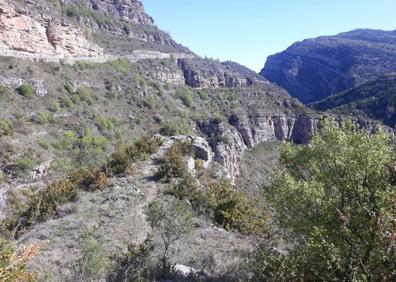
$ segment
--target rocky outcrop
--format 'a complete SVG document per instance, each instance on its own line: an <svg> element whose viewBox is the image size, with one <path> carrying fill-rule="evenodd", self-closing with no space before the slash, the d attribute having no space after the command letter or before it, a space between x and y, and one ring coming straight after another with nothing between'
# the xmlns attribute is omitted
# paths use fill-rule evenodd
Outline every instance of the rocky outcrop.
<svg viewBox="0 0 396 282"><path fill-rule="evenodd" d="M115 17L137 24L152 25L154 22L152 18L145 13L144 8L141 2L136 0L78 0L61 0L64 4L68 5L72 4L79 5L90 8L91 10L99 12L108 16Z"/></svg>
<svg viewBox="0 0 396 282"><path fill-rule="evenodd" d="M17 10L1 0L0 15L0 56L20 55L22 57L26 54L38 54L46 56L69 57L94 57L99 56L103 53L101 48L89 42L85 37L82 31L70 25L67 25L51 18L40 17Z"/></svg>
<svg viewBox="0 0 396 282"><path fill-rule="evenodd" d="M334 94L362 84L375 79L381 74L396 71L396 31L364 30L357 30L339 34L335 36L326 36L302 41L294 44L284 51L269 57L261 73L264 77L288 90L292 96L296 97L305 103L317 101Z"/></svg>
<svg viewBox="0 0 396 282"><path fill-rule="evenodd" d="M241 72L232 64L228 62L226 63L222 63L208 59L194 58L196 59L187 59L179 60L179 65L184 74L185 83L190 86L196 88L209 88L228 87L233 88L251 86L254 84L262 84L266 81L252 71L248 72Z"/></svg>
<svg viewBox="0 0 396 282"><path fill-rule="evenodd" d="M253 148L261 142L270 141L292 141L296 143L307 143L312 135L318 130L319 122L319 118L304 114L295 116L257 114L249 116L240 116L232 115L229 119L229 125L217 120L207 120L197 123L200 130L208 136L210 144L215 154L214 160L226 168L228 176L233 183L238 176L240 164L243 155L246 150ZM219 136L224 136L227 138L219 138Z"/></svg>

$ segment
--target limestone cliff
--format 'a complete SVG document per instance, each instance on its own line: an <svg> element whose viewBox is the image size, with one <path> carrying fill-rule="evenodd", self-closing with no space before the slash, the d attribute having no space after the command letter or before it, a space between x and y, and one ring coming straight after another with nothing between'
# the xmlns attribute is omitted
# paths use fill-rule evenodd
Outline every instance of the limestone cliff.
<svg viewBox="0 0 396 282"><path fill-rule="evenodd" d="M103 53L102 48L89 42L82 31L70 25L61 22L53 18L29 14L23 11L16 9L4 1L0 1L0 54L3 56L23 56L27 54L39 54L43 56L68 57L68 56L81 57L96 57Z"/></svg>

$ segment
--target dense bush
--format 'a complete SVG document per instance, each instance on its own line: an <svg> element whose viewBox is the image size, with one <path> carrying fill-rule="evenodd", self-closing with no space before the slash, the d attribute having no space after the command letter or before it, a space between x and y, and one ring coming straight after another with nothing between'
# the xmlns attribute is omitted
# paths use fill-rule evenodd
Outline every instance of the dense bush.
<svg viewBox="0 0 396 282"><path fill-rule="evenodd" d="M149 281L152 272L149 258L154 250L154 243L150 234L143 243L139 245L133 244L129 244L127 249L127 253L123 255L114 257L113 259L116 263L115 268L111 271L107 281L129 281L142 282Z"/></svg>
<svg viewBox="0 0 396 282"><path fill-rule="evenodd" d="M146 159L155 152L162 143L163 142L159 138L145 136L129 146L122 144L120 144L116 150L112 155L109 161L106 166L107 170L116 175L123 174L127 171L134 162Z"/></svg>
<svg viewBox="0 0 396 282"><path fill-rule="evenodd" d="M67 179L61 180L51 184L45 188L37 192L33 192L28 195L26 204L19 210L18 210L13 214L8 216L1 224L1 232L4 236L12 238L18 238L24 231L37 222L41 222L54 214L58 205L74 200L77 196L78 190L78 186L74 183Z"/></svg>
<svg viewBox="0 0 396 282"><path fill-rule="evenodd" d="M282 228L283 238L286 242L281 246L290 246L283 252L277 251L280 247L262 249L259 253L255 270L256 280L303 281L394 281L396 277L395 221L396 215L396 191L394 179L395 171L394 165L395 159L394 146L389 135L380 130L372 134L358 129L350 123L346 123L337 128L329 122L325 122L320 133L313 137L311 144L299 146L288 144L282 150L282 169L275 178L275 182L266 193L267 199L275 210L275 218L277 226Z"/></svg>
<svg viewBox="0 0 396 282"><path fill-rule="evenodd" d="M226 181L208 183L208 185L200 198L200 203L206 210L210 209L214 211L215 221L224 228L228 230L234 230L244 234L254 234L261 235L266 231L267 213L264 207L260 204L258 200L248 198L241 192L234 190L231 184Z"/></svg>
<svg viewBox="0 0 396 282"><path fill-rule="evenodd" d="M131 72L132 66L131 62L129 60L125 59L118 59L109 62L110 66L115 69L115 70L120 72L124 74L127 74Z"/></svg>
<svg viewBox="0 0 396 282"><path fill-rule="evenodd" d="M11 122L7 120L1 119L0 120L0 138L4 136L13 136L14 132L13 126Z"/></svg>
<svg viewBox="0 0 396 282"><path fill-rule="evenodd" d="M26 97L31 97L33 93L33 91L34 91L32 86L28 84L21 84L17 89L18 93L23 96Z"/></svg>
<svg viewBox="0 0 396 282"><path fill-rule="evenodd" d="M190 133L191 129L190 125L187 119L186 119L181 118L176 121L171 122L162 128L161 127L160 133L167 136L186 135Z"/></svg>
<svg viewBox="0 0 396 282"><path fill-rule="evenodd" d="M161 161L161 165L157 173L157 177L167 183L172 183L171 187L165 191L180 200L187 199L197 211L205 213L211 211L214 213L214 220L223 227L229 230L235 230L245 234L261 234L265 231L266 223L266 215L264 207L259 204L255 199L249 199L242 193L234 190L230 183L225 181L213 182L208 183L207 187L200 187L196 180L189 173L186 162L182 156L193 153L190 144L186 143L175 143L167 152Z"/></svg>
<svg viewBox="0 0 396 282"><path fill-rule="evenodd" d="M165 181L163 182L170 183L173 179L182 178L189 174L188 173L187 164L183 157L184 153L183 143L174 143L170 149L166 153L164 157L162 158L160 167L156 175L159 179Z"/></svg>

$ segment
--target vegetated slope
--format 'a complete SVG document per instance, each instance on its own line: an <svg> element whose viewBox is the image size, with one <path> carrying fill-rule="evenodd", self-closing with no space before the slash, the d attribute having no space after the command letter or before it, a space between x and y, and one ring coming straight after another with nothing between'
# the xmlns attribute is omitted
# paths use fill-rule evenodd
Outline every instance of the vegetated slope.
<svg viewBox="0 0 396 282"><path fill-rule="evenodd" d="M13 20L0 22L0 37L4 54L0 62L0 199L0 232L13 238L18 246L37 242L42 248L40 254L28 264L29 270L38 272L39 279L56 281L105 279L120 262L113 257L127 255L131 243L140 244L151 231L144 211L152 200L165 200L165 194L172 194L195 207L194 228L191 236L179 244L181 250L172 262L206 270L225 281L231 281L227 274L239 274L237 268L246 252L250 252L256 239L245 229L260 216L250 196L261 195L259 186L267 183L272 169L265 165L276 166L278 155L278 142L289 140L305 144L316 130L322 114L306 107L288 94L285 90L238 64L199 58L154 26L151 18L144 13L140 2L132 0L118 1L6 1L0 16ZM171 145L181 140L188 145L190 155L176 156L176 161L164 162ZM163 171L167 164L177 171L168 182L158 179L157 171ZM141 136L160 134L157 151L151 149L150 140ZM85 258L97 261L98 256L103 259L100 264L88 265L88 272L80 271ZM223 211L222 201L233 203L236 198L239 210ZM257 164L264 177L249 177L247 171L253 171ZM14 38L10 34L21 36L19 48L7 41ZM151 259L157 261L160 248L156 247ZM24 25L35 28L35 32L25 32ZM222 218L222 214L237 215L232 219ZM80 48L73 48L73 43L83 43ZM186 191L177 191L180 183ZM220 195L206 195L213 190ZM161 237L154 233L157 244ZM251 156L256 152L267 156ZM94 276L80 278L81 274ZM240 184L232 187L228 182ZM198 194L202 201L193 198Z"/></svg>
<svg viewBox="0 0 396 282"><path fill-rule="evenodd" d="M311 107L320 110L346 114L366 116L378 120L391 127L396 126L396 112L395 108L396 104L396 74L390 74L388 75L384 75L375 80L363 84L357 87L329 97L316 103L311 104Z"/></svg>
<svg viewBox="0 0 396 282"><path fill-rule="evenodd" d="M360 29L332 36L324 36L295 43L283 52L270 56L261 72L262 76L286 89L294 97L305 103L315 102L332 95L375 79L382 74L396 71L396 31L387 31L364 29Z"/></svg>

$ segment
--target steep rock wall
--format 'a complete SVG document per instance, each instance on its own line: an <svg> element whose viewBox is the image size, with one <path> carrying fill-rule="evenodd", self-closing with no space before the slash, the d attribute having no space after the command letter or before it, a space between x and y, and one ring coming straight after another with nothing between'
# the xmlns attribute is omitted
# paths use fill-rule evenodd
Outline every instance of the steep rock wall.
<svg viewBox="0 0 396 282"><path fill-rule="evenodd" d="M75 56L86 57L94 57L102 55L103 52L101 48L89 42L85 37L82 31L69 25L59 22L52 18L47 18L43 16L39 17L31 15L19 10L15 9L4 1L0 1L0 56L16 56L26 54L40 54L46 56L61 56L71 57Z"/></svg>

